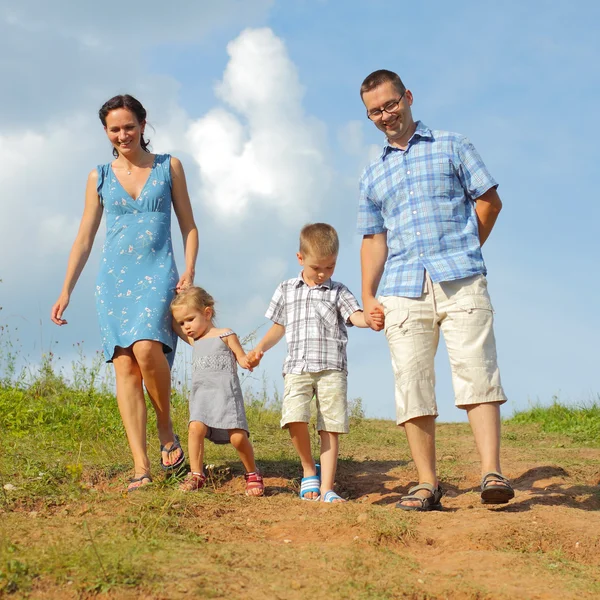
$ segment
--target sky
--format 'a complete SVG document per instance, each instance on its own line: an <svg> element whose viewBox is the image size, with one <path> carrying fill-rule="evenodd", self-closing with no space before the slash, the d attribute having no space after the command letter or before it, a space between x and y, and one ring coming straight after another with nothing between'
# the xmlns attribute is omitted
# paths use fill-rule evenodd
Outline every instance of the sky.
<svg viewBox="0 0 600 600"><path fill-rule="evenodd" d="M383 144L382 134L366 119L358 90L366 74L383 67L397 72L414 95L413 116L433 128L457 131L470 137L497 181L504 208L484 251L493 306L500 370L508 400L503 415L557 398L576 405L596 399L600 390L596 314L600 287L597 274L599 208L594 185L599 156L597 151L600 44L597 29L600 5L590 1L427 2L416 3L346 0L241 0L161 2L132 0L117 7L88 2L21 0L0 5L0 79L3 83L0 117L0 321L5 355L8 334L18 350L20 364L35 368L44 353L53 352L67 373L81 351L90 360L101 348L93 290L106 226L102 223L92 253L65 314L69 324L59 329L48 317L61 289L68 256L81 218L87 174L98 164L111 161L111 149L97 116L98 108L116 93L133 93L147 108L152 149L177 155L184 165L200 238L196 281L216 298L220 326L233 328L240 336L263 335L269 325L263 315L277 283L300 272L296 259L298 231L307 222L324 221L336 226L342 243L335 277L360 297L359 236L355 233L359 174ZM354 328L349 331L349 397L360 397L368 417L394 418L393 378L385 335ZM285 344L280 342L245 383L281 395ZM440 421L462 421L466 415L454 407L447 355L442 343L436 361ZM174 218L173 239L180 270L183 266L181 236ZM179 371L183 379L190 353L179 349Z"/></svg>

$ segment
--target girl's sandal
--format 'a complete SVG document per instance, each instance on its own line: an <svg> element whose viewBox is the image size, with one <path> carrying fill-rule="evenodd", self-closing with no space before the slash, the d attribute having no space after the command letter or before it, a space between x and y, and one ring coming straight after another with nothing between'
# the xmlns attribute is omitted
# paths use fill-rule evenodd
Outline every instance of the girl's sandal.
<svg viewBox="0 0 600 600"><path fill-rule="evenodd" d="M206 481L206 477L203 473L190 472L183 481L179 484L179 490L183 492L187 492L196 491L204 487Z"/></svg>
<svg viewBox="0 0 600 600"><path fill-rule="evenodd" d="M259 497L264 495L264 484L262 475L258 472L245 473L246 487L246 496L255 496Z"/></svg>

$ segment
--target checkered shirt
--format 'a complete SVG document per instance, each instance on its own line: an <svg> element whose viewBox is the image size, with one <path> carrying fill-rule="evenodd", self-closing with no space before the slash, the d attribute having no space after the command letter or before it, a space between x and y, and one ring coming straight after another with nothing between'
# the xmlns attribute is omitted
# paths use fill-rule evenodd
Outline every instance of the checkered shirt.
<svg viewBox="0 0 600 600"><path fill-rule="evenodd" d="M283 366L284 375L290 373L299 374L305 372L313 373L328 370L339 370L347 373L346 345L348 340L346 325L351 326L349 319L352 314L361 309L355 297L343 284L329 280L313 287L307 286L301 272L298 277L284 281L277 288L272 298L265 316L272 321L285 327L288 353Z"/></svg>
<svg viewBox="0 0 600 600"><path fill-rule="evenodd" d="M481 250L474 201L490 189L498 187L471 142L465 136L445 131L431 130L417 120L417 127L405 151L386 144L380 157L367 167L361 179L357 230L362 236L387 232L388 256L385 265L380 294L386 296L418 297L422 294L425 269L435 283L460 279L477 274L487 274Z"/></svg>

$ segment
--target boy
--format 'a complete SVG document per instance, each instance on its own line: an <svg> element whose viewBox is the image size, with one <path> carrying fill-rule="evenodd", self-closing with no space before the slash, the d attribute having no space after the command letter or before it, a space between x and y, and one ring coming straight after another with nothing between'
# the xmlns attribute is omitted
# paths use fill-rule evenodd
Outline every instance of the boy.
<svg viewBox="0 0 600 600"><path fill-rule="evenodd" d="M286 281L278 285L265 316L273 321L273 325L248 357L251 367L258 365L264 353L277 344L285 334L289 352L283 365L284 387L281 427L289 429L292 441L302 463L303 471L300 493L300 499L333 503L346 501L333 491L339 447L339 433L348 433L347 385L346 324L367 328L363 313L353 294L342 284L331 280L336 264L339 248L339 240L334 227L324 223L307 224L301 231L298 260L303 269L298 277ZM314 394L317 405L317 428L321 439L320 468L312 458L308 425L310 418L310 404ZM383 326L383 312L377 311L370 317Z"/></svg>

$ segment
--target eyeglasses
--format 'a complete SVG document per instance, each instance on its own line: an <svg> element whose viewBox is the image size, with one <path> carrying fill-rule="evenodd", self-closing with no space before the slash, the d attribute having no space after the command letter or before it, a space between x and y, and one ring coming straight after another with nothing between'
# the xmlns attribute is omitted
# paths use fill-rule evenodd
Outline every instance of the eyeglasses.
<svg viewBox="0 0 600 600"><path fill-rule="evenodd" d="M398 109L401 102L405 94L405 90L397 100L393 100L387 103L383 107L367 112L367 116L370 120L374 121L380 119L383 115L384 112L391 114L395 113Z"/></svg>

